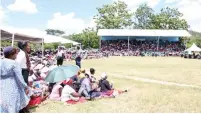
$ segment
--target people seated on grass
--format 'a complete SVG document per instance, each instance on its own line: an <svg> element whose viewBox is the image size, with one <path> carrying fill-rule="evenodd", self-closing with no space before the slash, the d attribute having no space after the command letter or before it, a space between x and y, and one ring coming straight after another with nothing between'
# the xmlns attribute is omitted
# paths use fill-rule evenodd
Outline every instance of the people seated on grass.
<svg viewBox="0 0 201 114"><path fill-rule="evenodd" d="M100 89L97 82L92 82L91 85L91 91L89 92L90 96L90 100L92 100L96 99L101 98L101 94Z"/></svg>
<svg viewBox="0 0 201 114"><path fill-rule="evenodd" d="M91 80L90 73L86 72L85 76L87 76L85 78L81 79L80 83L81 83L80 89L79 89L78 93L83 96L87 99L90 99L90 94L89 93L91 90Z"/></svg>
<svg viewBox="0 0 201 114"><path fill-rule="evenodd" d="M81 86L79 90L79 94L80 94L86 98L87 99L91 99L91 100L95 98L97 98L101 96L100 89L99 91L98 85L96 81L96 78L94 77L95 71L95 69L91 68L90 71L86 71L85 75L86 77L81 80Z"/></svg>
<svg viewBox="0 0 201 114"><path fill-rule="evenodd" d="M72 84L73 81L70 79L66 80L62 83L65 85L62 91L61 97L61 101L69 104L75 104L80 102L84 102L86 100L82 98L81 99L81 95L75 91L75 90L72 86L73 82Z"/></svg>
<svg viewBox="0 0 201 114"><path fill-rule="evenodd" d="M111 83L111 85L107 79L107 74L106 73L102 73L101 76L101 78L99 82L100 91L102 92L106 92L114 89L113 88L112 86L114 85Z"/></svg>
<svg viewBox="0 0 201 114"><path fill-rule="evenodd" d="M51 90L50 91L51 95L50 93L49 97L50 100L60 101L61 99L61 95L64 85L63 83L59 82L57 83L53 83L49 86L50 90L51 88L53 89Z"/></svg>
<svg viewBox="0 0 201 114"><path fill-rule="evenodd" d="M30 82L29 85L32 89L32 92L31 99L28 106L30 107L34 107L37 106L43 102L47 98L49 94L48 93L48 86L46 82L42 80L38 81Z"/></svg>
<svg viewBox="0 0 201 114"><path fill-rule="evenodd" d="M101 78L99 82L100 91L101 91L103 97L114 97L119 94L126 92L128 91L126 90L122 91L120 90L116 90L113 88L113 84L108 81L107 79L108 77L106 73L102 73Z"/></svg>
<svg viewBox="0 0 201 114"><path fill-rule="evenodd" d="M84 79L85 75L85 70L80 70L77 75L74 76L70 78L73 82L73 88L74 88L76 92L78 92L81 84L80 81L81 83L81 79Z"/></svg>
<svg viewBox="0 0 201 114"><path fill-rule="evenodd" d="M99 98L101 95L100 89L98 85L98 83L95 77L95 69L94 68L90 68L90 75L89 73L90 77L91 81L90 79L91 83L91 89L90 94L91 100L96 99L94 98Z"/></svg>
<svg viewBox="0 0 201 114"><path fill-rule="evenodd" d="M95 69L94 68L90 68L90 74L89 74L91 78L92 83L95 83L96 79L94 75L95 75Z"/></svg>

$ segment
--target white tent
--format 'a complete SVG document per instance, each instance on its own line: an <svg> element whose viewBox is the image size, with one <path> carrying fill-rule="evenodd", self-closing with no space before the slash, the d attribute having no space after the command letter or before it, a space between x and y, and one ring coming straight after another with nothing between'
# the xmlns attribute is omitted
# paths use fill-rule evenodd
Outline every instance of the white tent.
<svg viewBox="0 0 201 114"><path fill-rule="evenodd" d="M201 48L197 47L193 42L193 45L189 48L186 50L184 51L190 52L194 51L195 52L201 52Z"/></svg>
<svg viewBox="0 0 201 114"><path fill-rule="evenodd" d="M71 44L76 45L80 44L80 43L67 39L57 36L49 35L45 35L43 36L44 38L44 42L47 43L52 43L56 42L63 43L73 43Z"/></svg>
<svg viewBox="0 0 201 114"><path fill-rule="evenodd" d="M12 40L13 44L15 40L16 41L23 41L21 40L26 41L26 40L36 43L43 43L41 42L48 43L52 43L56 42L63 43L73 43L71 44L76 45L80 44L80 43L67 39L57 36L50 35L46 35L46 33L44 32L42 32L36 29L22 29L11 27L2 27L0 28L1 32L1 40Z"/></svg>
<svg viewBox="0 0 201 114"><path fill-rule="evenodd" d="M43 37L38 36L34 35L31 35L25 32L23 32L13 28L1 28L3 27L0 28L1 40L10 40L12 41L12 45L13 45L14 41L27 41L25 40L30 41L36 43L42 43L43 41Z"/></svg>

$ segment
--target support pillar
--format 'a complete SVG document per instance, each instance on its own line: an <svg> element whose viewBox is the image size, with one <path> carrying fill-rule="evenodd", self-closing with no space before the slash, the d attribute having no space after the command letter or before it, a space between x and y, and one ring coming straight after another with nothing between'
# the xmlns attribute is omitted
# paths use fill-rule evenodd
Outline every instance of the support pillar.
<svg viewBox="0 0 201 114"><path fill-rule="evenodd" d="M13 32L12 37L12 46L14 46L14 40L15 34Z"/></svg>
<svg viewBox="0 0 201 114"><path fill-rule="evenodd" d="M130 47L129 43L130 37L128 35L128 52L130 48L129 45Z"/></svg>
<svg viewBox="0 0 201 114"><path fill-rule="evenodd" d="M159 49L159 41L160 37L158 37L157 46L157 53Z"/></svg>

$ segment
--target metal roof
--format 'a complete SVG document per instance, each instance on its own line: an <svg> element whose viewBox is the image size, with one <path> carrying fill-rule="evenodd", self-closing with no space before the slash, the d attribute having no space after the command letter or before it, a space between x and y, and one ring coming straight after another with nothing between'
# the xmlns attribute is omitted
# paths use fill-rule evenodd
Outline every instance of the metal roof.
<svg viewBox="0 0 201 114"><path fill-rule="evenodd" d="M152 29L154 30L150 29L99 29L98 32L98 36L154 36L158 37L156 36L172 37L189 37L192 35L186 30L162 30Z"/></svg>

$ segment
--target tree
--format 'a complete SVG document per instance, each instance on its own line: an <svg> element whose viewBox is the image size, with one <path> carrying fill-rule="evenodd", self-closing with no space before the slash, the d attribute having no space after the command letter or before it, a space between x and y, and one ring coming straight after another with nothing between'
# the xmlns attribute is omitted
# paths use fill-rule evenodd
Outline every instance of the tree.
<svg viewBox="0 0 201 114"><path fill-rule="evenodd" d="M44 49L55 49L53 44L51 43L46 43L48 44L44 44Z"/></svg>
<svg viewBox="0 0 201 114"><path fill-rule="evenodd" d="M194 43L199 47L201 47L201 33L193 31L189 31L190 34L192 35L189 39L187 43L188 43L187 46L188 47L189 47Z"/></svg>
<svg viewBox="0 0 201 114"><path fill-rule="evenodd" d="M127 6L124 2L120 1L116 1L118 2L113 2L113 4L109 5L103 5L103 7L99 8L97 8L98 12L98 14L94 16L95 21L97 24L97 29L118 29L130 27L133 24L132 19L133 13L130 13L128 9L127 10Z"/></svg>
<svg viewBox="0 0 201 114"><path fill-rule="evenodd" d="M162 8L160 13L158 14L152 15L151 17L150 28L155 29L171 29L176 30L183 29L187 30L189 27L189 26L186 20L184 19L182 19L183 14L176 9L167 7L166 8Z"/></svg>
<svg viewBox="0 0 201 114"><path fill-rule="evenodd" d="M83 46L83 48L98 48L99 44L99 37L97 36L97 32L92 28L87 28L83 30L82 33L77 34L73 34L69 36L71 40L73 40L82 44ZM67 35L66 37L68 37Z"/></svg>
<svg viewBox="0 0 201 114"><path fill-rule="evenodd" d="M65 34L65 32L60 30L48 29L46 30L46 34L58 36L62 36L61 35Z"/></svg>
<svg viewBox="0 0 201 114"><path fill-rule="evenodd" d="M4 47L11 46L12 43L10 42L12 41L2 40L1 41L1 47Z"/></svg>
<svg viewBox="0 0 201 114"><path fill-rule="evenodd" d="M99 44L99 37L97 36L97 32L92 28L87 28L83 30L83 34L85 38L84 42L85 46L88 44L87 48L88 47L93 48L98 48Z"/></svg>
<svg viewBox="0 0 201 114"><path fill-rule="evenodd" d="M134 15L135 22L134 24L134 28L141 29L148 29L150 28L150 24L152 17L154 14L154 12L152 8L150 8L147 4L143 4L139 6L136 11Z"/></svg>

